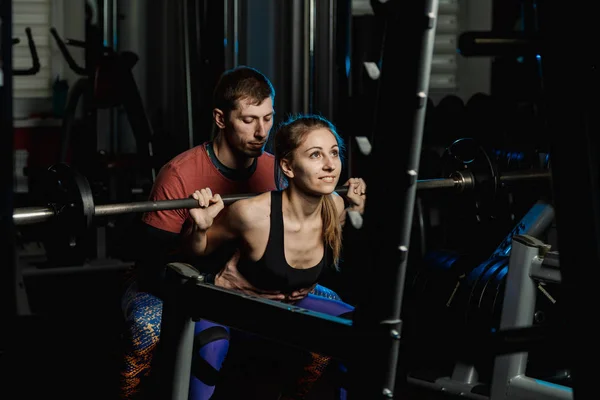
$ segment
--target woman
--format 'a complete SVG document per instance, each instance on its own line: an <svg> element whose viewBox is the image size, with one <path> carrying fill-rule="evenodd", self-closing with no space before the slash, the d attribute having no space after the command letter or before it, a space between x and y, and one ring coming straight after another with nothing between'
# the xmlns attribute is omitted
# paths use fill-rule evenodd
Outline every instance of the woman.
<svg viewBox="0 0 600 400"><path fill-rule="evenodd" d="M274 135L274 152L276 160L276 179L278 190L237 201L226 208L219 194L213 194L210 187L195 191L192 196L198 201L199 207L189 211L195 224L191 238L191 248L194 253L201 256L207 255L226 242L237 241L240 249L239 270L249 282L261 289L279 291L287 295L286 300L298 306L340 317L352 311L353 307L340 301L309 295L296 303L288 296L295 290L316 285L322 271L326 268L338 268L342 246L342 229L346 212L344 199L334 192L342 170L342 156L344 145L333 124L324 118L316 115L301 115L292 118L282 124ZM366 185L362 179L350 179L347 199L354 207L363 208ZM219 368L227 348L214 342L206 347L203 355L215 369ZM201 383L192 381L192 399L206 398L198 394L204 389ZM201 322L197 328L197 333L215 324Z"/></svg>

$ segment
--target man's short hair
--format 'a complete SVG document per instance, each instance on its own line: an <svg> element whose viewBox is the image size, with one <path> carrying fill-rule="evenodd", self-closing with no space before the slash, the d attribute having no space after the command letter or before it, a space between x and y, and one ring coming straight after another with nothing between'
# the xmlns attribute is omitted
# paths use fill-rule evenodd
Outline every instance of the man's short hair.
<svg viewBox="0 0 600 400"><path fill-rule="evenodd" d="M238 66L224 72L219 79L215 88L213 95L213 107L222 110L226 115L236 108L240 99L249 99L253 105L259 105L270 96L274 101L275 93L273 85L266 76L256 69L248 66Z"/></svg>

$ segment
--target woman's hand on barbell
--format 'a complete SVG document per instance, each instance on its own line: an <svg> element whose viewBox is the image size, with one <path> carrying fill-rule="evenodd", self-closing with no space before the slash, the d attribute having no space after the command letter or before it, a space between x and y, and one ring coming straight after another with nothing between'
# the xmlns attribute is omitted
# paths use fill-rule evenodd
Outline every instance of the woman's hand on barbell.
<svg viewBox="0 0 600 400"><path fill-rule="evenodd" d="M348 190L346 195L349 211L357 211L361 214L363 214L366 201L366 182L361 178L350 178L343 186L348 186Z"/></svg>
<svg viewBox="0 0 600 400"><path fill-rule="evenodd" d="M215 218L224 207L224 202L219 194L213 194L211 188L204 188L204 189L194 191L194 193L190 196L198 201L198 207L189 210L191 216L198 229L205 231L211 227Z"/></svg>

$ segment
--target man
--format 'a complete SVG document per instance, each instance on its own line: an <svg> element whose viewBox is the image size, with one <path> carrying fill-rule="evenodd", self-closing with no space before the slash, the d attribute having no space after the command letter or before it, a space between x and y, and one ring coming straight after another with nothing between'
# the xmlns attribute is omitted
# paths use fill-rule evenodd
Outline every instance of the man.
<svg viewBox="0 0 600 400"><path fill-rule="evenodd" d="M190 149L175 157L161 168L150 194L150 201L184 198L199 188L208 187L221 194L260 193L275 189L274 156L264 151L273 124L275 91L270 81L256 69L242 66L226 71L221 77L215 88L213 118L217 132L213 140ZM121 398L130 399L140 394L144 378L149 376L150 366L159 337L162 308L160 297L160 287L167 263L174 261L188 262L198 268L207 281L221 287L272 300L284 300L284 295L278 292L258 290L238 273L233 248L228 248L198 263L198 259L191 258L186 250L186 241L192 225L187 208L146 213L142 217L139 253L133 280L122 299L127 328L124 368L121 372ZM311 290L316 294L337 298L335 292L318 285L313 288L306 288L293 292L288 299L293 301L303 299ZM355 185L358 180L353 178L346 184ZM364 204L353 206L361 211Z"/></svg>

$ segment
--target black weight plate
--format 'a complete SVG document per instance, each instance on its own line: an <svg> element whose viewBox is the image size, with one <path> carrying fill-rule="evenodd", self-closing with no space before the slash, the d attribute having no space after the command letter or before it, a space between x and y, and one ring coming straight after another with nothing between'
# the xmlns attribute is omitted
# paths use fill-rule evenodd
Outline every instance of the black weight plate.
<svg viewBox="0 0 600 400"><path fill-rule="evenodd" d="M479 309L480 309L480 315L479 317L483 326L487 327L493 331L497 330L500 322L499 315L496 314L496 307L499 307L501 312L504 295L504 284L506 276L508 272L509 257L505 257L505 259L498 267L493 275L489 280L481 297Z"/></svg>
<svg viewBox="0 0 600 400"><path fill-rule="evenodd" d="M450 248L461 248L461 243L481 240L485 235L484 229L493 221L498 175L495 167L486 150L475 140L471 138L462 138L453 142L444 152L441 157L441 169L442 177L448 177L454 173L472 174L475 183L473 187L465 190L458 194L451 192L444 194L444 200L440 208L443 224L449 230L445 234Z"/></svg>
<svg viewBox="0 0 600 400"><path fill-rule="evenodd" d="M467 311L467 324L472 327L483 328L487 328L483 322L487 313L481 311L481 301L488 284L493 278L505 261L503 258L496 258L493 262L489 263L485 269L481 273L480 277L477 279L470 292L470 298Z"/></svg>
<svg viewBox="0 0 600 400"><path fill-rule="evenodd" d="M476 309L480 310L482 306L483 297L491 282L504 264L506 263L507 259L500 258L489 267L483 274L472 291L472 299L471 303Z"/></svg>
<svg viewBox="0 0 600 400"><path fill-rule="evenodd" d="M469 295L468 300L470 303L472 295L472 291L486 271L499 259L496 258L490 258L481 263L471 270L468 274L465 281L467 286L469 287Z"/></svg>
<svg viewBox="0 0 600 400"><path fill-rule="evenodd" d="M460 304L460 308L462 308L462 315L463 323L466 327L473 290L487 269L491 267L497 259L493 258L480 263L466 274L463 284L464 287L459 300Z"/></svg>
<svg viewBox="0 0 600 400"><path fill-rule="evenodd" d="M91 189L85 177L84 177L73 168L63 163L59 163L48 168L48 180L47 195L48 203L59 210L57 221L62 227L66 222L68 231L74 236L78 236L89 228L92 224L94 216L94 202Z"/></svg>
<svg viewBox="0 0 600 400"><path fill-rule="evenodd" d="M78 200L80 201L79 208L81 210L83 219L82 220L82 229L86 230L92 226L95 214L95 208L92 190L87 179L82 175L77 172L74 176L74 180L76 187L78 195Z"/></svg>
<svg viewBox="0 0 600 400"><path fill-rule="evenodd" d="M476 186L473 191L473 193L478 201L492 201L494 197L498 182L497 183L498 176L497 167L489 153L478 141L473 138L466 137L455 140L450 146L448 146L442 155L442 174L449 177L453 172L467 170L475 176L476 180Z"/></svg>
<svg viewBox="0 0 600 400"><path fill-rule="evenodd" d="M91 189L85 177L66 164L60 163L49 167L42 181L43 187L41 197L47 202L48 206L55 209L56 216L46 224L43 240L49 264L56 265L71 265L83 263L85 257L83 249L78 244L85 236L88 229L92 224L94 216L94 204Z"/></svg>

